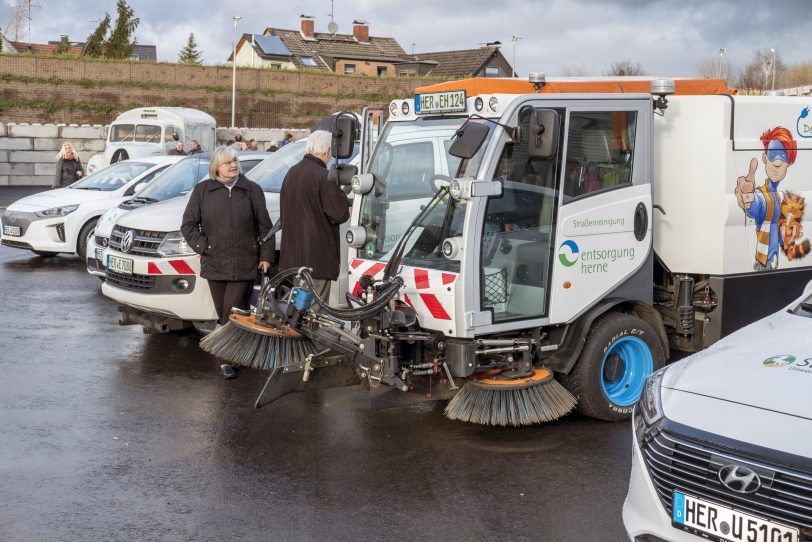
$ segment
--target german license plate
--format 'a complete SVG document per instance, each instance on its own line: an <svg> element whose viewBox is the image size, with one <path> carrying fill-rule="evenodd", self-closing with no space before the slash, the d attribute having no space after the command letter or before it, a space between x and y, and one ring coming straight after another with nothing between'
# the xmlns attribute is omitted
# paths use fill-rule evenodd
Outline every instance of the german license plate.
<svg viewBox="0 0 812 542"><path fill-rule="evenodd" d="M107 255L107 263L106 267L110 270L116 272L129 275L133 274L133 259L126 259L111 255Z"/></svg>
<svg viewBox="0 0 812 542"><path fill-rule="evenodd" d="M102 248L97 248L99 247L95 248L95 259L101 263L103 264L104 262L104 249Z"/></svg>
<svg viewBox="0 0 812 542"><path fill-rule="evenodd" d="M21 236L21 228L18 226L3 225L3 229L2 231L4 236L14 236L18 237Z"/></svg>
<svg viewBox="0 0 812 542"><path fill-rule="evenodd" d="M674 492L672 521L674 525L706 538L708 534L718 539L733 542L799 542L799 533L797 529L734 510L728 507L713 503L679 492Z"/></svg>
<svg viewBox="0 0 812 542"><path fill-rule="evenodd" d="M419 94L415 94L415 113L421 115L425 114L463 112L466 112L466 94L463 89L458 91L449 91L433 93Z"/></svg>

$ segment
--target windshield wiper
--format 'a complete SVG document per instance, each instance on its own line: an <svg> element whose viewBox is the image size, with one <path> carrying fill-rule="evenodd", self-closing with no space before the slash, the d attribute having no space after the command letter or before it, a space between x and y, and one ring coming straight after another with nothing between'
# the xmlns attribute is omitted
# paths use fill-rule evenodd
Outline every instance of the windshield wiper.
<svg viewBox="0 0 812 542"><path fill-rule="evenodd" d="M75 189L89 190L100 191L101 191L101 189L97 187L76 187Z"/></svg>

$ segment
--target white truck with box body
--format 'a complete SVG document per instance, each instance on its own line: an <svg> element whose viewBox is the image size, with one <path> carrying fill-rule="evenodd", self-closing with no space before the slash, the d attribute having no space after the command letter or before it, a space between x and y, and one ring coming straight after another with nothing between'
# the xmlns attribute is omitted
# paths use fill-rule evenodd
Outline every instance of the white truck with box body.
<svg viewBox="0 0 812 542"><path fill-rule="evenodd" d="M654 80L650 78L546 79L532 76L530 80L472 79L419 88L415 97L394 101L368 166L351 181L355 197L347 240L350 244L349 285L361 304L355 311L313 315L304 301L281 312L274 308L280 289L270 290L245 329L291 329L345 359L323 366L277 359L262 403L288 393L318 386L313 375L339 372L347 364L374 389L385 383L401 393L432 385L434 399L457 394L453 379L465 379L496 397L504 390L511 406L526 389L556 378L574 395L581 413L604 420L628 419L649 374L663 365L673 349L695 351L790 302L812 277L804 199L812 186L812 129L807 98L738 96L719 80ZM460 413L451 402L449 417L482 423L522 425L531 421L521 412L500 412ZM339 322L357 319L349 328Z"/></svg>
<svg viewBox="0 0 812 542"><path fill-rule="evenodd" d="M216 121L211 115L195 109L180 107L143 107L127 111L118 116L106 130L105 150L103 154L92 156L87 165L89 174L114 162L131 158L169 154L175 147L177 141L183 141L185 151L189 149L190 140L197 140L203 151L213 151L216 140Z"/></svg>

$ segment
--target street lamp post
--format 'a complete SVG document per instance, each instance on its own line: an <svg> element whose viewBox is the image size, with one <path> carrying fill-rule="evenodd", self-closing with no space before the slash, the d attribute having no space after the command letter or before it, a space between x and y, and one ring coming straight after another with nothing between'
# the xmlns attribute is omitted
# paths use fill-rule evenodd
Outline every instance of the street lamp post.
<svg viewBox="0 0 812 542"><path fill-rule="evenodd" d="M770 50L772 54L772 79L771 90L774 90L775 84L776 65L775 50L776 49L772 48Z"/></svg>
<svg viewBox="0 0 812 542"><path fill-rule="evenodd" d="M728 48L720 48L719 51L720 58L719 69L719 77L722 78L724 73L723 66L723 62L724 54L728 52Z"/></svg>
<svg viewBox="0 0 812 542"><path fill-rule="evenodd" d="M232 95L231 118L231 128L235 127L236 99L236 56L237 34L237 24L241 17L237 15L232 17L234 28L233 50L232 57Z"/></svg>
<svg viewBox="0 0 812 542"><path fill-rule="evenodd" d="M511 77L515 77L516 75L515 65L516 61L516 48L518 40L523 39L520 37L512 36L512 42L513 48L511 72L512 71Z"/></svg>

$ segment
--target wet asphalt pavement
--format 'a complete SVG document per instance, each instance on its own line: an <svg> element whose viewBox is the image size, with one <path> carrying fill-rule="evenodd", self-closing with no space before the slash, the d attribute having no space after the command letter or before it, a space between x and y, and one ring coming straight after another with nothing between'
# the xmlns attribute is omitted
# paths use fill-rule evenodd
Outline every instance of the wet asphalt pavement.
<svg viewBox="0 0 812 542"><path fill-rule="evenodd" d="M87 274L76 256L42 259L20 249L0 248L0 541L92 540L305 540L449 540L624 541L621 513L630 467L631 425L611 424L574 416L549 424L519 429L490 428L446 420L440 403L422 403L407 407L369 411L364 394L355 387L295 394L257 411L252 405L265 379L262 373L243 369L234 381L220 378L215 360L197 347L198 334L144 335L138 326L119 327L115 303L101 295L99 279Z"/></svg>

